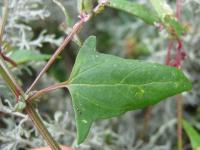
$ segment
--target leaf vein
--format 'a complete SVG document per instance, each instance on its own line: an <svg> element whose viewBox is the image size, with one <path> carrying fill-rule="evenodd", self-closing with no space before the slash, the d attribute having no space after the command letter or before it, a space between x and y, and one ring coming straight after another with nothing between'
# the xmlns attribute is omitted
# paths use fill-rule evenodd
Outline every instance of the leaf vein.
<svg viewBox="0 0 200 150"><path fill-rule="evenodd" d="M166 84L173 83L174 84L179 83L184 81L175 81L177 82L173 81L165 81L163 82L152 82L141 84L131 84L125 83L121 84L123 83L119 83L111 84L113 83L107 84L97 84L99 83L89 84L75 83L76 84L73 83L69 86L89 86L93 87L98 86L143 86L151 84Z"/></svg>

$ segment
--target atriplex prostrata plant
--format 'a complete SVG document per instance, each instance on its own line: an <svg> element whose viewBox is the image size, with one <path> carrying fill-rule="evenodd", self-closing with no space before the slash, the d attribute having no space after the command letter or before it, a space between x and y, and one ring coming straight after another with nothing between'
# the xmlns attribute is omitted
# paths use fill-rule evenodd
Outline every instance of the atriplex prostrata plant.
<svg viewBox="0 0 200 150"><path fill-rule="evenodd" d="M175 59L172 61L167 60L168 64L179 67L183 58L183 54L180 36L186 32L186 29L177 21L168 5L161 1L151 0L152 3L157 13L149 10L143 5L126 1L116 0L104 1L103 0L93 9L93 3L86 1L80 1L80 20L73 27L69 34L61 45L51 57L36 79L25 93L18 84L4 60L11 62L2 52L1 57L1 74L4 79L15 95L18 103L17 107L22 110L24 109L40 132L52 149L59 149L58 144L53 139L46 129L32 106L33 101L46 93L59 88L68 88L72 96L72 100L75 113L78 137L78 143L83 142L87 135L92 122L96 120L108 118L119 115L128 111L145 107L156 103L169 96L191 89L191 84L179 69L156 64L133 60L124 60L124 59L96 52L96 40L93 36L88 38L84 43L78 55L72 72L68 81L51 86L33 93L32 90L35 85L41 77L53 63L64 48L73 38L85 22L89 21L91 17L101 12L105 6L108 6L124 10L142 19L147 23L161 27L164 26L173 38L179 42Z"/></svg>

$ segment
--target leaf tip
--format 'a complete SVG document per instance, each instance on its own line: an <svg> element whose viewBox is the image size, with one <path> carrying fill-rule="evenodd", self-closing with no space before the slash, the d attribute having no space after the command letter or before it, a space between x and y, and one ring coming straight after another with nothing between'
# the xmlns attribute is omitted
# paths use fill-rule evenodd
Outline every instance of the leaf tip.
<svg viewBox="0 0 200 150"><path fill-rule="evenodd" d="M89 36L84 43L85 45L89 45L94 48L96 48L96 36Z"/></svg>
<svg viewBox="0 0 200 150"><path fill-rule="evenodd" d="M88 52L95 52L96 50L96 36L89 36L85 41L81 49L80 50L80 51L84 51L85 54L86 50Z"/></svg>
<svg viewBox="0 0 200 150"><path fill-rule="evenodd" d="M93 36L90 36L86 39L89 40L93 40L94 41L95 40L96 42L96 36L92 35Z"/></svg>
<svg viewBox="0 0 200 150"><path fill-rule="evenodd" d="M77 125L77 143L78 145L84 142L85 138L86 139L89 132L90 126L91 128L92 121L88 119L82 119L78 118L80 119L77 119L76 125L77 123L76 127Z"/></svg>
<svg viewBox="0 0 200 150"><path fill-rule="evenodd" d="M190 91L192 88L192 82L183 74L184 75L183 86L182 86L184 89L184 91Z"/></svg>

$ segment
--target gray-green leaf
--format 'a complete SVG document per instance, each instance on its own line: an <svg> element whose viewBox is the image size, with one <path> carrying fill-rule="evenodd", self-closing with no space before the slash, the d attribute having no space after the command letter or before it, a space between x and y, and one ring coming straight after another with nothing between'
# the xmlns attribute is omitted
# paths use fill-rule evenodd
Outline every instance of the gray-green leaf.
<svg viewBox="0 0 200 150"><path fill-rule="evenodd" d="M149 24L154 24L154 23L159 21L159 18L156 13L147 8L145 5L139 4L135 2L131 2L126 0L109 0L110 5L109 5L110 7L125 11L126 12L127 12L141 19L145 22Z"/></svg>
<svg viewBox="0 0 200 150"><path fill-rule="evenodd" d="M128 111L143 108L147 106L155 104L168 97L187 90L191 89L191 84L181 71L175 68L158 64L135 60L129 60L110 55L100 53L96 52L96 38L92 36L85 41L78 55L72 72L70 76L68 88L72 97L73 106L75 113L77 130L78 142L79 143L83 142L87 136L93 121L112 117L120 115Z"/></svg>
<svg viewBox="0 0 200 150"><path fill-rule="evenodd" d="M27 50L13 50L10 56L10 58L16 62L17 64L21 64L31 61L40 61L49 59L51 56L52 55L42 54L36 53L35 51Z"/></svg>

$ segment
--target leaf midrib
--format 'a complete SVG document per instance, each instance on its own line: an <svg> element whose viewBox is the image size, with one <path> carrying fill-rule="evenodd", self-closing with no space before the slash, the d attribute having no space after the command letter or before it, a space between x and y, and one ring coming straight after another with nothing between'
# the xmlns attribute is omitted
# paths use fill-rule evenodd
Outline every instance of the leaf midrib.
<svg viewBox="0 0 200 150"><path fill-rule="evenodd" d="M112 83L104 84L98 83L90 84L76 83L72 83L69 85L82 86L93 86L91 87L100 86L143 86L151 84L156 84L171 83L175 83L173 84L184 82L184 80L179 80L181 81L178 81L174 82L176 81L171 81L157 82L153 82L141 84L136 84L122 83L124 84L120 83Z"/></svg>

